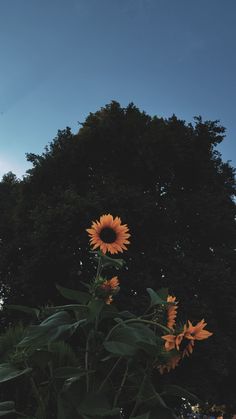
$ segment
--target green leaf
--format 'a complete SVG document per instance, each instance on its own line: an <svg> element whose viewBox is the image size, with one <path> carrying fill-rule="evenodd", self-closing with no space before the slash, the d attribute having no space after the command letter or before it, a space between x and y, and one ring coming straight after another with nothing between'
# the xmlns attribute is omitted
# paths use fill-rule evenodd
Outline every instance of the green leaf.
<svg viewBox="0 0 236 419"><path fill-rule="evenodd" d="M100 314L102 309L105 305L104 301L100 299L92 299L88 305L89 313L88 311L87 322L90 323L88 322L93 322L99 315Z"/></svg>
<svg viewBox="0 0 236 419"><path fill-rule="evenodd" d="M7 416L7 415L16 413L15 408L15 403L12 401L5 401L0 403L0 417Z"/></svg>
<svg viewBox="0 0 236 419"><path fill-rule="evenodd" d="M119 316L122 318L127 319L132 319L137 317L132 313L126 310L125 311L119 312Z"/></svg>
<svg viewBox="0 0 236 419"><path fill-rule="evenodd" d="M62 296L70 300L76 301L82 304L86 304L90 299L91 297L89 293L84 292L76 290L69 289L56 284L56 287Z"/></svg>
<svg viewBox="0 0 236 419"><path fill-rule="evenodd" d="M157 305L164 305L168 304L167 301L163 300L153 289L149 288L146 289L150 297L151 303L150 301L150 305L151 307Z"/></svg>
<svg viewBox="0 0 236 419"><path fill-rule="evenodd" d="M104 254L100 251L93 251L89 252L95 255L100 258L102 266L103 267L114 267L118 269L122 268L125 263L125 262L123 259L119 258L113 258Z"/></svg>
<svg viewBox="0 0 236 419"><path fill-rule="evenodd" d="M100 393L90 393L85 396L84 400L80 403L77 409L80 414L94 417L100 417L98 416L107 417L111 417L120 413L120 408L112 408L108 401L104 395Z"/></svg>
<svg viewBox="0 0 236 419"><path fill-rule="evenodd" d="M84 305L74 304L70 304L68 305L57 306L51 307L47 307L44 311L47 313L52 313L57 312L63 310L73 311L80 314L81 316L78 317L85 318L88 312L88 307Z"/></svg>
<svg viewBox="0 0 236 419"><path fill-rule="evenodd" d="M167 301L167 298L169 294L169 292L168 288L159 288L157 292L159 296L162 300Z"/></svg>
<svg viewBox="0 0 236 419"><path fill-rule="evenodd" d="M157 340L155 335L153 331L146 325L136 322L138 323L133 323L128 325L124 324L120 324L120 327L116 328L110 337L113 342L121 343L127 345L134 348L134 353L136 353L138 349L141 349L148 353L149 355L154 356L156 355L158 351Z"/></svg>
<svg viewBox="0 0 236 419"><path fill-rule="evenodd" d="M175 396L181 398L183 397L189 400L194 402L199 403L201 402L199 398L193 394L189 392L185 389L177 385L167 385L163 387L165 388L161 394L163 396L170 395Z"/></svg>
<svg viewBox="0 0 236 419"><path fill-rule="evenodd" d="M6 382L17 378L23 375L30 373L32 370L31 368L27 368L23 370L20 370L16 368L12 365L7 363L3 363L5 364L0 364L0 383Z"/></svg>
<svg viewBox="0 0 236 419"><path fill-rule="evenodd" d="M25 313L33 315L33 317L39 318L40 310L36 308L26 307L28 306L16 305L5 304L4 307L8 309L20 311Z"/></svg>
<svg viewBox="0 0 236 419"><path fill-rule="evenodd" d="M106 255L102 254L101 255L101 262L103 267L114 267L118 269L122 268L125 263L123 259L119 258L120 259L114 258L112 258Z"/></svg>
<svg viewBox="0 0 236 419"><path fill-rule="evenodd" d="M137 350L133 345L128 345L130 344L114 341L110 341L108 342L104 342L103 344L106 350L111 353L117 356L132 356L136 354Z"/></svg>
<svg viewBox="0 0 236 419"><path fill-rule="evenodd" d="M43 321L40 325L34 326L30 326L27 330L25 335L23 339L18 345L22 347L27 346L41 346L46 345L57 340L64 340L71 336L75 331L79 325L84 324L87 320L80 320L74 323L73 323L70 315L65 311L61 311L54 314Z"/></svg>

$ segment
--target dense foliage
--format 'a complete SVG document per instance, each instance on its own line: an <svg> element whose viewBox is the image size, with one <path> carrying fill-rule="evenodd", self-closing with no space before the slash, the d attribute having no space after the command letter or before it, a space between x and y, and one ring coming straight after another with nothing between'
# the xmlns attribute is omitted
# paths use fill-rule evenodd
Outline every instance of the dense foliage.
<svg viewBox="0 0 236 419"><path fill-rule="evenodd" d="M122 225L120 218L108 214L102 216L99 223L94 222L88 231L91 237L91 246L99 249L91 252L97 267L95 276L88 283L84 283L85 291L73 290L56 285L60 294L74 303L65 305L45 307L41 309L15 305L6 305L5 308L31 314L34 318L34 324L24 327L20 326L8 328L0 337L0 381L1 389L0 416L23 417L30 419L100 419L104 417L118 419L178 419L173 410L167 403L172 403L177 411L180 406L183 398L196 404L200 400L180 386L172 385L161 386L157 379L162 374L176 368L187 356L191 355L197 341L206 339L213 334L205 329L206 324L203 320L194 325L189 321L183 325L177 319L178 304L175 297L168 295L168 289L161 289L158 293L148 287L149 303L144 313L138 316L127 310L119 312L114 305L114 299L120 291L118 275L108 279L105 272L110 268L118 270L124 265L124 260L108 256L107 252L113 254L127 249L126 245L130 243L127 225Z"/></svg>
<svg viewBox="0 0 236 419"><path fill-rule="evenodd" d="M90 114L77 134L73 135L69 128L59 132L54 141L47 147L42 155L28 154L28 160L32 162L33 167L23 181L19 181L11 174L6 175L0 184L0 235L1 239L0 272L2 295L8 303L34 306L63 303L62 297L55 290L55 283L71 288L80 288L80 281L88 281L94 273L95 267L91 266L85 229L92 219L98 219L101 214L109 212L120 215L135 233L127 259L127 268L123 269L121 280L122 291L117 298L117 304L121 310L127 307L138 315L146 305L145 288L167 287L181 300L182 318L192 317L193 321L206 317L214 336L195 352L195 356L178 369L172 380L178 380L202 398L224 402L234 401L233 389L230 383L235 376L235 345L236 308L235 257L236 239L235 216L235 182L233 170L228 163L224 163L215 148L224 138L224 129L216 122L206 121L196 118L194 126L174 117L167 119L152 117L140 111L133 105L123 108L115 101L94 114ZM5 310L2 315L2 324L12 318Z"/></svg>

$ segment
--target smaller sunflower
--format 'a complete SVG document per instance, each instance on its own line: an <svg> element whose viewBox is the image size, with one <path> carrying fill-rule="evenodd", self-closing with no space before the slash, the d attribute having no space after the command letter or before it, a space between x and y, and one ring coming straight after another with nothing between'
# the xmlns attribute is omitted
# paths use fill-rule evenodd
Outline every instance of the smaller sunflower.
<svg viewBox="0 0 236 419"><path fill-rule="evenodd" d="M115 292L119 287L119 281L117 276L114 277L109 280L106 280L101 284L100 289L101 287L104 291L111 292Z"/></svg>
<svg viewBox="0 0 236 419"><path fill-rule="evenodd" d="M189 326L185 325L184 330L184 337L190 340L203 340L213 335L213 333L206 330L204 330L204 329L207 324L204 320L203 318L200 322L199 322L194 326L188 319L188 325Z"/></svg>
<svg viewBox="0 0 236 419"><path fill-rule="evenodd" d="M184 337L184 333L181 333L177 335L170 335L172 334L162 336L162 339L165 340L165 350L167 351L171 351L171 350L176 348L179 352L180 346L180 345Z"/></svg>
<svg viewBox="0 0 236 419"><path fill-rule="evenodd" d="M126 244L129 244L128 238L130 237L129 230L126 224L122 225L121 223L121 219L118 217L113 218L111 214L102 215L98 221L93 222L91 228L86 229L90 237L90 243L93 249L99 248L104 254L108 252L114 254L119 252L123 252L123 250L127 250Z"/></svg>
<svg viewBox="0 0 236 419"><path fill-rule="evenodd" d="M169 303L167 307L167 326L169 329L173 329L176 323L176 319L177 315L178 304L176 301L176 297L168 295L167 300L168 304Z"/></svg>

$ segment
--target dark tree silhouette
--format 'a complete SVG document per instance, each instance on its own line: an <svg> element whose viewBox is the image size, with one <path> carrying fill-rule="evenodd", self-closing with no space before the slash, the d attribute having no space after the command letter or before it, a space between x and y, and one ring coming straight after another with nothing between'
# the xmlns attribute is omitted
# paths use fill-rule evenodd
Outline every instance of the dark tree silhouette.
<svg viewBox="0 0 236 419"><path fill-rule="evenodd" d="M54 141L47 147L42 155L28 154L27 158L33 165L24 180L19 182L11 175L6 175L0 184L1 208L0 235L1 239L0 276L3 297L9 303L40 305L59 302L60 298L55 289L55 283L70 287L81 287L80 280L86 281L94 274L90 267L88 239L85 229L104 212L118 215L129 225L132 235L132 243L124 257L128 265L121 276L122 291L117 302L120 307L128 307L136 311L146 303L144 293L145 287L168 287L179 299L183 320L205 318L214 334L175 374L183 383L203 397L227 402L234 398L229 380L235 376L235 337L236 315L235 251L236 247L235 206L234 200L235 190L234 170L228 163L224 163L215 147L224 139L224 128L215 121L204 121L198 116L193 124L187 124L174 115L168 119L149 116L131 104L124 109L115 101L99 111L89 115L77 134L73 135L69 128L59 132Z"/></svg>

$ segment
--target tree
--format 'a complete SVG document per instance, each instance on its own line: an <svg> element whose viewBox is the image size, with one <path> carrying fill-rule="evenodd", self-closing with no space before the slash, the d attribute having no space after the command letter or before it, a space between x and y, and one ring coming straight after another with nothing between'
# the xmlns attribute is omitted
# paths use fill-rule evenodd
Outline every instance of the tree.
<svg viewBox="0 0 236 419"><path fill-rule="evenodd" d="M16 202L1 227L2 244L5 255L4 262L0 262L1 282L4 291L3 296L8 303L38 305L61 302L60 297L55 290L55 283L73 288L82 288L80 281L88 281L93 274L87 255L88 239L85 229L104 212L118 215L131 227L132 239L127 266L120 275L123 286L118 302L121 308L129 303L137 313L145 304L145 287L159 288L168 286L181 302L181 310L184 320L187 315L194 319L205 316L209 321L209 329L214 331L214 337L182 368L177 372L193 391L203 397L207 395L222 401L230 400L230 378L235 372L232 366L235 350L236 301L235 266L236 231L235 224L235 187L234 170L228 163L224 163L215 147L224 139L224 128L215 121L204 121L198 116L193 124L187 124L174 115L168 119L152 117L140 111L132 104L123 109L116 101L97 112L89 115L76 135L72 134L69 128L62 130L41 155L28 154L28 159L33 165L25 179L17 184ZM5 225L11 225L12 234L4 236ZM6 194L6 205L10 205L10 197ZM192 377L188 376L191 365Z"/></svg>

